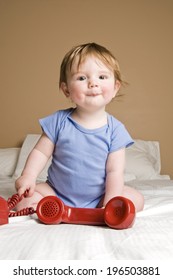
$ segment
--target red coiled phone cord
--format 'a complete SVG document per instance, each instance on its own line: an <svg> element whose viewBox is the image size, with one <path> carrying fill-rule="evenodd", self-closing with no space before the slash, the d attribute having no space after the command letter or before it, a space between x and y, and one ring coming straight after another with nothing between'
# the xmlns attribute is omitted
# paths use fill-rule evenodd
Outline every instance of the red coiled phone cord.
<svg viewBox="0 0 173 280"><path fill-rule="evenodd" d="M10 212L10 210L12 210L23 198L27 196L28 191L24 191L26 192L21 196L17 195L19 194L15 194L10 198L8 198L7 202L9 210L9 218L10 217L21 216L34 214L35 212L34 208L32 207L25 208L21 210L12 212Z"/></svg>

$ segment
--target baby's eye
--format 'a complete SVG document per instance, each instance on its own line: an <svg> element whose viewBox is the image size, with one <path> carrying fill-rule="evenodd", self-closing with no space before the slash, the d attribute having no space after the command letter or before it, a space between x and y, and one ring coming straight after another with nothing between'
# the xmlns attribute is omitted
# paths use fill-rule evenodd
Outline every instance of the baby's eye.
<svg viewBox="0 0 173 280"><path fill-rule="evenodd" d="M86 77L84 76L79 76L78 75L77 80L82 81L86 79Z"/></svg>
<svg viewBox="0 0 173 280"><path fill-rule="evenodd" d="M107 76L105 75L100 75L99 78L100 79L105 80L103 79L107 79Z"/></svg>

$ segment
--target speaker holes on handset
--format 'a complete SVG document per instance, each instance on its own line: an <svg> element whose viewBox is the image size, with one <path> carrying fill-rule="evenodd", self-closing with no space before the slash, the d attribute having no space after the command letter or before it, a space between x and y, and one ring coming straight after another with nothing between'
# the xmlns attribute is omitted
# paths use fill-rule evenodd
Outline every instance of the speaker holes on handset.
<svg viewBox="0 0 173 280"><path fill-rule="evenodd" d="M59 214L60 209L59 205L54 201L47 201L42 205L41 209L42 215L46 217L53 217L57 215L58 212Z"/></svg>

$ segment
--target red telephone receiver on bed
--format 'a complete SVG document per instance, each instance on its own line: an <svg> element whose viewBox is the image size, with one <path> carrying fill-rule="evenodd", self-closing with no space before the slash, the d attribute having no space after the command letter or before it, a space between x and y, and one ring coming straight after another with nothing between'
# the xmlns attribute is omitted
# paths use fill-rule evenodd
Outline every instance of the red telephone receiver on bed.
<svg viewBox="0 0 173 280"><path fill-rule="evenodd" d="M112 228L117 229L125 229L130 227L133 225L135 217L135 207L131 200L124 197L118 196L111 199L104 208L78 208L66 206L58 197L52 196L48 196L43 198L38 204L36 210L32 208L27 208L20 211L14 212L9 211L14 208L19 201L24 197L22 196L21 198L16 194L6 201L0 196L0 225L7 224L8 222L8 217L20 216L25 215L31 215L36 213L40 221L46 224L58 224L62 222L65 223L77 224L96 225L107 225Z"/></svg>

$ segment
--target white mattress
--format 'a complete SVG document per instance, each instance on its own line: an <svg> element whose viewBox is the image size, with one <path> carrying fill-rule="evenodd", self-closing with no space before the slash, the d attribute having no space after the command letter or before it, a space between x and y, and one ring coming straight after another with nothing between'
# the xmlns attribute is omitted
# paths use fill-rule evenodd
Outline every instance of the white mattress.
<svg viewBox="0 0 173 280"><path fill-rule="evenodd" d="M35 215L28 217L18 217L9 219L9 224L0 226L0 260L26 260L30 259L35 260L108 260L152 260L156 259L160 260L173 258L173 180L151 180L143 181L135 180L128 183L142 192L145 197L145 208L143 212L137 213L135 222L132 228L124 230L116 230L101 226L73 225L68 224L50 225L40 224ZM9 197L15 192L14 187L14 181L10 178L2 178L0 181L1 196L5 198Z"/></svg>

